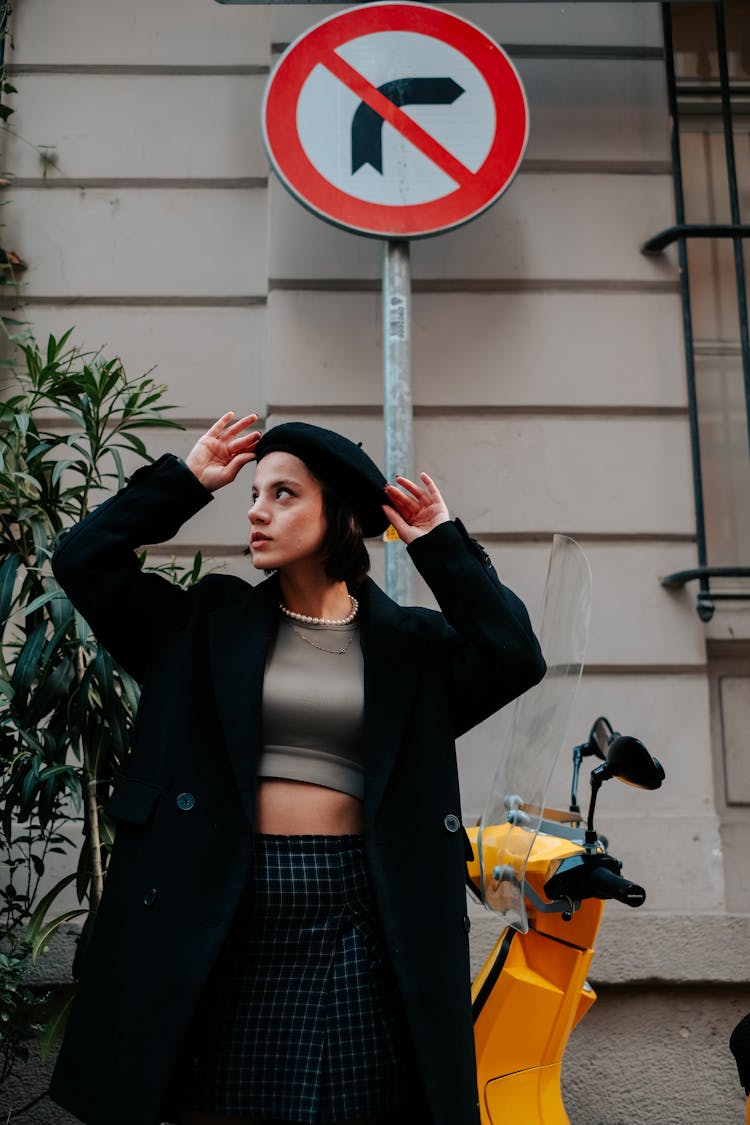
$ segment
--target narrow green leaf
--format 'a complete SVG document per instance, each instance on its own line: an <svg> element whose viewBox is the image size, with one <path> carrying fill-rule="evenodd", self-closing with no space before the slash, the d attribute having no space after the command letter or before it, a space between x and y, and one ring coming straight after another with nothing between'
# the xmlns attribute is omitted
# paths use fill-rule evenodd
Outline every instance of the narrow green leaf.
<svg viewBox="0 0 750 1125"><path fill-rule="evenodd" d="M20 561L20 557L16 555L10 555L0 567L0 625L4 624L9 616L13 600L14 587Z"/></svg>
<svg viewBox="0 0 750 1125"><path fill-rule="evenodd" d="M41 953L45 951L49 942L61 925L87 914L89 912L85 909L78 908L63 913L41 927L32 943L32 959L37 960Z"/></svg>
<svg viewBox="0 0 750 1125"><path fill-rule="evenodd" d="M45 645L42 657L42 665L46 666L63 646L63 643L66 639L68 633L72 626L71 616L69 614L58 626L55 632Z"/></svg>
<svg viewBox="0 0 750 1125"><path fill-rule="evenodd" d="M75 668L72 660L63 660L50 671L43 679L35 691L30 696L24 718L25 723L32 727L38 726L41 722L62 700L67 699L70 686L75 677Z"/></svg>
<svg viewBox="0 0 750 1125"><path fill-rule="evenodd" d="M143 441L134 433L123 433L122 436L127 445L143 458L148 458L148 454L147 449Z"/></svg>
<svg viewBox="0 0 750 1125"><path fill-rule="evenodd" d="M118 672L123 695L132 714L134 715L138 707L140 696L140 690L138 684L125 670L118 666Z"/></svg>
<svg viewBox="0 0 750 1125"><path fill-rule="evenodd" d="M65 596L60 589L58 585L56 588L49 590L32 601L20 611L20 616L25 618L31 614L36 610L54 600L63 600Z"/></svg>
<svg viewBox="0 0 750 1125"><path fill-rule="evenodd" d="M46 526L42 519L38 518L28 521L32 534L36 558L36 564L39 568L49 558L49 543Z"/></svg>
<svg viewBox="0 0 750 1125"><path fill-rule="evenodd" d="M76 878L76 873L70 873L57 882L43 897L38 903L33 912L29 921L27 929L29 941L33 941L38 933L42 925L52 903L66 887L70 885Z"/></svg>
<svg viewBox="0 0 750 1125"><path fill-rule="evenodd" d="M45 640L46 630L46 623L41 623L34 630L25 642L18 658L12 678L12 683L15 690L24 700L36 675L39 660Z"/></svg>
<svg viewBox="0 0 750 1125"><path fill-rule="evenodd" d="M15 471L12 476L18 480L23 480L32 485L37 491L41 491L41 484L35 477L28 473L21 471Z"/></svg>
<svg viewBox="0 0 750 1125"><path fill-rule="evenodd" d="M52 599L49 605L50 616L57 633L61 629L69 629L72 621L72 604L55 579L50 577L47 581L49 585L53 585L58 591L60 595L58 598Z"/></svg>
<svg viewBox="0 0 750 1125"><path fill-rule="evenodd" d="M94 670L100 685L102 703L107 707L111 706L115 698L113 667L112 659L107 650L99 646L94 662Z"/></svg>
<svg viewBox="0 0 750 1125"><path fill-rule="evenodd" d="M123 488L125 483L125 476L122 459L117 449L114 445L110 447L109 452L115 463L117 472L118 489Z"/></svg>
<svg viewBox="0 0 750 1125"><path fill-rule="evenodd" d="M38 762L32 761L28 770L24 778L21 786L19 806L19 815L22 820L29 816L33 803L38 780Z"/></svg>
<svg viewBox="0 0 750 1125"><path fill-rule="evenodd" d="M64 459L56 462L53 469L51 479L53 486L57 485L64 471L78 463L73 459Z"/></svg>
<svg viewBox="0 0 750 1125"><path fill-rule="evenodd" d="M77 635L81 643L85 645L91 635L91 631L89 626L85 619L78 610L74 610L74 617Z"/></svg>
<svg viewBox="0 0 750 1125"><path fill-rule="evenodd" d="M75 995L75 989L71 986L70 990L67 990L58 997L47 1013L47 1020L45 1030L40 1040L40 1051L42 1060L46 1062L50 1053L61 1038L68 1020Z"/></svg>

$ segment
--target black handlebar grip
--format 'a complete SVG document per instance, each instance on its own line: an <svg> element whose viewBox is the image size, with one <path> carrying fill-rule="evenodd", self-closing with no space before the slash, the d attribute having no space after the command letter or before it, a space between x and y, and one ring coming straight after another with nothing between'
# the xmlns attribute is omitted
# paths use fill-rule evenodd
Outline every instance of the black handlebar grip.
<svg viewBox="0 0 750 1125"><path fill-rule="evenodd" d="M633 883L605 867L598 867L589 873L589 888L594 897L605 899L615 899L631 907L640 907L646 899L645 889Z"/></svg>

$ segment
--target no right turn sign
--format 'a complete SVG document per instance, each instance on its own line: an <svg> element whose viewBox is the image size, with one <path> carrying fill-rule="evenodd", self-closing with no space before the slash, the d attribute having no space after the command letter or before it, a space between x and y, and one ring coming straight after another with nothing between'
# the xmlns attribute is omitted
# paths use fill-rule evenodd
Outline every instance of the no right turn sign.
<svg viewBox="0 0 750 1125"><path fill-rule="evenodd" d="M412 238L435 234L465 223L489 207L509 185L520 164L528 135L528 115L525 94L516 70L501 48L476 26L452 13L422 4L384 2L349 9L320 22L291 45L279 61L268 83L263 109L264 136L269 157L278 175L294 196L323 219L359 233L388 238Z"/></svg>

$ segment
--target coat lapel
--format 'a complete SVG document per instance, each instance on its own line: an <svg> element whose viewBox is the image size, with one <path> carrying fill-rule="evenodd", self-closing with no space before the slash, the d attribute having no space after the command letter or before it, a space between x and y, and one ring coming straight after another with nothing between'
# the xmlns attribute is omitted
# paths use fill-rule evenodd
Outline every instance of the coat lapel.
<svg viewBox="0 0 750 1125"><path fill-rule="evenodd" d="M268 649L277 628L278 579L274 577L256 587L247 587L240 598L222 606L211 614L209 621L210 663L218 714L242 803L249 820L254 821L256 797L256 774L261 747L263 682Z"/></svg>
<svg viewBox="0 0 750 1125"><path fill-rule="evenodd" d="M360 591L360 617L364 658L364 718L365 816L368 824L374 823L400 750L413 696L412 688L423 657L424 650L414 632L402 627L407 615L401 607L387 596L372 580L368 579Z"/></svg>

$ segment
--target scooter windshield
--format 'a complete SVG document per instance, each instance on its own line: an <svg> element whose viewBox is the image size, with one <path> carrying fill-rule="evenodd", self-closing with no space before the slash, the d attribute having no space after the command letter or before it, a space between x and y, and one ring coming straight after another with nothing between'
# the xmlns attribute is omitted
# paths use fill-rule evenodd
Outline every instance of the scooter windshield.
<svg viewBox="0 0 750 1125"><path fill-rule="evenodd" d="M568 741L569 721L582 670L589 625L591 598L591 572L585 556L576 542L567 536L554 535L539 626L536 631L549 669L543 681L516 701L506 750L499 764L488 803L480 824L478 840L482 892L485 905L500 914L507 924L524 933L529 927L525 902L525 874L528 857L543 817L548 788L558 755Z"/></svg>

